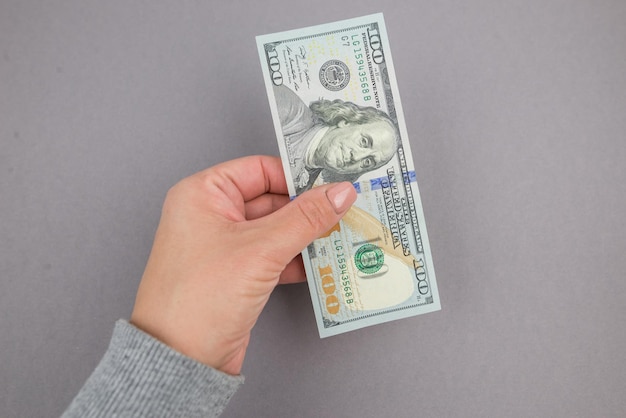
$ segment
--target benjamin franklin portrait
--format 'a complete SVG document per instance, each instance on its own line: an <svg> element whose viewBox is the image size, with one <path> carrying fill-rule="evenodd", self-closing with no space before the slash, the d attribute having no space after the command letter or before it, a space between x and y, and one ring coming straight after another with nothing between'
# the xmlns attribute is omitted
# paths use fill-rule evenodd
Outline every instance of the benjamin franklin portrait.
<svg viewBox="0 0 626 418"><path fill-rule="evenodd" d="M293 92L286 86L277 86L274 90L278 111L297 194L311 188L319 177L324 182L349 181L354 182L360 175L378 168L389 162L397 150L400 140L397 128L387 114L372 107L363 107L347 101L337 100L318 100L307 105Z"/></svg>

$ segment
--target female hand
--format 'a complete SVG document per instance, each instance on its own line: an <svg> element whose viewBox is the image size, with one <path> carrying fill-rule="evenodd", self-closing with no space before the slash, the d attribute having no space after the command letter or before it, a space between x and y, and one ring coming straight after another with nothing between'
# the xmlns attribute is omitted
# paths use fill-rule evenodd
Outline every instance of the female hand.
<svg viewBox="0 0 626 418"><path fill-rule="evenodd" d="M133 324L178 351L207 365L233 375L240 373L251 331L271 292L278 283L292 283L305 280L300 252L311 242L336 224L356 199L356 192L350 183L327 184L310 190L290 202L280 159L255 155L223 163L186 178L170 189L164 204L152 251L140 284L131 320Z"/></svg>

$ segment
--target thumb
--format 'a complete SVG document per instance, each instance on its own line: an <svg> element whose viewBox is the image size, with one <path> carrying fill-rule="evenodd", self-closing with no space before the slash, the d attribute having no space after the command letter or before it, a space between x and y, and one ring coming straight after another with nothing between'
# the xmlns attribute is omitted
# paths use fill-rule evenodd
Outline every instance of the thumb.
<svg viewBox="0 0 626 418"><path fill-rule="evenodd" d="M357 194L353 186L349 181L316 187L298 196L292 201L277 211L264 218L264 228L267 232L265 242L273 249L278 260L286 264L303 250L308 244L332 228L348 210L356 200Z"/></svg>

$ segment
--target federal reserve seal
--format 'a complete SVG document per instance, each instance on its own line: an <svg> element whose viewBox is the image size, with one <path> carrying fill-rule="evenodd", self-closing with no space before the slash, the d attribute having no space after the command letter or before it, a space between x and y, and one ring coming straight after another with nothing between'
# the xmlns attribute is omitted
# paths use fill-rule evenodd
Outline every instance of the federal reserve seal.
<svg viewBox="0 0 626 418"><path fill-rule="evenodd" d="M323 87L331 91L340 91L348 85L350 78L350 74L348 66L344 62L334 59L328 61L322 65L319 74L320 81Z"/></svg>
<svg viewBox="0 0 626 418"><path fill-rule="evenodd" d="M357 250L354 256L354 259L357 269L366 274L372 274L378 272L384 264L384 253L378 246L370 244L365 244Z"/></svg>

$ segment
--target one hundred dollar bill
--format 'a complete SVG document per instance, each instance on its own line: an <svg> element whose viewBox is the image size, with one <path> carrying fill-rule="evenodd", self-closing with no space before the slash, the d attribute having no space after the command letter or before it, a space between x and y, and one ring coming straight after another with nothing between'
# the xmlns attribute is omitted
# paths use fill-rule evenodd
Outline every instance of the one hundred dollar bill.
<svg viewBox="0 0 626 418"><path fill-rule="evenodd" d="M336 226L311 244L302 254L320 336L325 337L384 322L439 310L440 302L419 193L387 35L382 13L354 19L257 37L257 44L288 188L292 198L317 185L339 181L351 181L359 194L356 203Z"/></svg>

